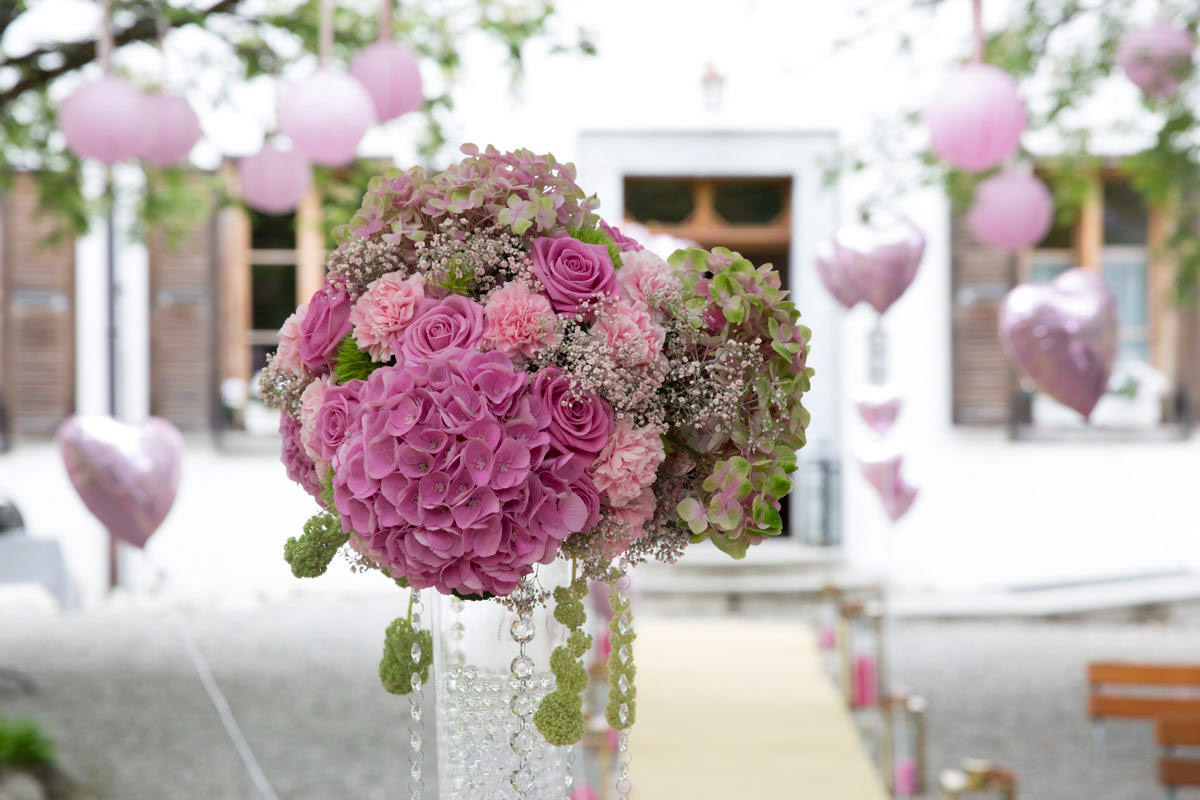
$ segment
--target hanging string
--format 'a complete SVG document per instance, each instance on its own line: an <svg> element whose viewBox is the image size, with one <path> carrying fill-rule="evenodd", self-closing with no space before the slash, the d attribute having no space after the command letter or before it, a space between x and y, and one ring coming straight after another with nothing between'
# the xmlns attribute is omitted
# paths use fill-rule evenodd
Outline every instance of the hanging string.
<svg viewBox="0 0 1200 800"><path fill-rule="evenodd" d="M392 18L393 16L391 0L381 0L378 16L378 23L379 29L378 38L380 42L384 42L389 41L392 37Z"/></svg>
<svg viewBox="0 0 1200 800"><path fill-rule="evenodd" d="M97 40L97 58L102 69L105 74L110 73L110 64L113 47L113 38L111 26L111 0L99 0L101 10L100 31Z"/></svg>
<svg viewBox="0 0 1200 800"><path fill-rule="evenodd" d="M975 63L982 63L984 56L984 39L982 23L982 0L973 0L973 48L972 61Z"/></svg>
<svg viewBox="0 0 1200 800"><path fill-rule="evenodd" d="M318 54L319 64L322 68L327 67L331 59L334 35L333 27L334 9L334 0L320 0L319 36L318 45Z"/></svg>
<svg viewBox="0 0 1200 800"><path fill-rule="evenodd" d="M167 52L165 48L165 40L170 29L170 24L165 16L159 16L156 23L157 31L157 35L156 39L160 58L160 91L166 92L168 84L168 65Z"/></svg>

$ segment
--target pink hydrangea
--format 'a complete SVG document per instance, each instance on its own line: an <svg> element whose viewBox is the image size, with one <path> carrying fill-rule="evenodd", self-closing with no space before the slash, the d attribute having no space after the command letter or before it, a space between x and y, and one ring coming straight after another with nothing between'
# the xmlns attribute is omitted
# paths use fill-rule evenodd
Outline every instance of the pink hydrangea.
<svg viewBox="0 0 1200 800"><path fill-rule="evenodd" d="M642 250L635 252L627 252L622 255L622 267L617 274L618 283L622 297L630 301L644 303L655 308L660 307L665 299L680 292L682 288L681 280L666 261L651 251Z"/></svg>
<svg viewBox="0 0 1200 800"><path fill-rule="evenodd" d="M395 577L404 577L415 587L465 595L508 595L533 564L553 561L565 537L596 524L599 495L587 473L549 457L551 413L530 388L530 379L500 352L481 353L453 347L419 361L411 361L374 370L362 388L357 409L334 459L334 499L344 527L361 537L363 549Z"/></svg>
<svg viewBox="0 0 1200 800"><path fill-rule="evenodd" d="M284 412L280 417L279 432L281 436L281 461L285 466L288 477L299 485L315 499L319 502L322 489L316 466L301 443L300 423Z"/></svg>
<svg viewBox="0 0 1200 800"><path fill-rule="evenodd" d="M617 355L621 362L628 366L644 366L654 362L660 358L665 338L665 329L651 318L648 307L640 301L620 300L614 303L607 304L593 328L593 334L601 339Z"/></svg>
<svg viewBox="0 0 1200 800"><path fill-rule="evenodd" d="M354 328L353 333L359 348L369 354L374 361L380 362L390 360L398 350L400 337L413 320L419 305L425 297L425 277L419 273L407 278L398 272L393 272L382 276L369 284L366 290L355 303L351 311L350 320Z"/></svg>
<svg viewBox="0 0 1200 800"><path fill-rule="evenodd" d="M518 282L509 282L491 295L484 307L485 326L484 341L486 346L512 357L522 356L530 358L547 345L553 342L556 335L556 318L548 299Z"/></svg>
<svg viewBox="0 0 1200 800"><path fill-rule="evenodd" d="M612 435L591 466L590 471L596 488L607 495L611 506L618 507L631 503L644 489L654 484L658 468L666 457L661 437L657 429L649 426L635 427L630 419L621 419L616 424Z"/></svg>
<svg viewBox="0 0 1200 800"><path fill-rule="evenodd" d="M305 369L300 354L301 326L308 310L308 303L300 305L284 322L279 333L280 342L274 358L274 364L284 371L294 375L301 375Z"/></svg>

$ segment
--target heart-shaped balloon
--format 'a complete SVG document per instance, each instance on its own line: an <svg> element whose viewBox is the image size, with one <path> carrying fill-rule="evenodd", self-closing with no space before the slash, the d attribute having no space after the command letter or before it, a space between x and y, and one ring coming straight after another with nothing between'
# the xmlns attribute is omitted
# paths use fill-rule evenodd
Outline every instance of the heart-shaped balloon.
<svg viewBox="0 0 1200 800"><path fill-rule="evenodd" d="M1103 279L1096 272L1074 267L1047 284L1023 284L1010 291L1003 301L999 316L999 332L1005 351L1014 367L1048 395L1077 411L1087 419L1106 389L1117 352L1118 326L1115 302Z"/></svg>
<svg viewBox="0 0 1200 800"><path fill-rule="evenodd" d="M880 495L884 509L891 521L895 522L907 514L914 502L918 492L917 488L908 482L903 476L899 476L887 490L881 490Z"/></svg>
<svg viewBox="0 0 1200 800"><path fill-rule="evenodd" d="M876 454L860 454L857 459L863 475L876 490L882 493L899 481L903 457L897 453L891 452Z"/></svg>
<svg viewBox="0 0 1200 800"><path fill-rule="evenodd" d="M174 502L180 478L184 440L175 425L153 416L140 424L125 423L103 415L78 415L70 418L60 426L57 435L58 444L70 479L86 506L114 536L141 549L166 517Z"/></svg>
<svg viewBox="0 0 1200 800"><path fill-rule="evenodd" d="M851 308L863 299L858 286L853 281L848 270L843 268L836 252L832 240L819 245L815 255L815 262L818 275L824 285L837 301L847 309Z"/></svg>
<svg viewBox="0 0 1200 800"><path fill-rule="evenodd" d="M867 425L881 435L886 434L894 424L901 410L903 401L893 386L862 386L856 391L855 405L860 415Z"/></svg>
<svg viewBox="0 0 1200 800"><path fill-rule="evenodd" d="M817 259L819 272L826 270L830 273L829 279L822 275L822 280L839 301L848 307L861 298L882 314L902 295L914 279L924 253L925 241L923 234L908 222L898 222L884 226L875 226L859 223L843 226Z"/></svg>

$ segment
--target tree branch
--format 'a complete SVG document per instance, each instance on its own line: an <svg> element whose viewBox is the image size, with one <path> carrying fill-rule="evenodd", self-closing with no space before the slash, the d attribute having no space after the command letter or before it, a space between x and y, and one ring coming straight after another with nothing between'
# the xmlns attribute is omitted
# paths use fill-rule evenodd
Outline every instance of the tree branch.
<svg viewBox="0 0 1200 800"><path fill-rule="evenodd" d="M0 109L26 92L32 90L39 89L60 76L83 67L96 58L96 39L81 42L74 42L51 48L40 48L21 56L0 62L0 67L18 68L23 74L12 86L0 93ZM156 39L158 32L158 21L151 17L141 17L134 24L114 34L114 47L119 47L132 42ZM185 12L185 17L172 20L173 24L199 23L212 14L233 13L241 0L220 0L203 11ZM37 66L38 59L50 54L58 54L63 61L55 67L44 69ZM0 3L0 20L3 20L4 3Z"/></svg>

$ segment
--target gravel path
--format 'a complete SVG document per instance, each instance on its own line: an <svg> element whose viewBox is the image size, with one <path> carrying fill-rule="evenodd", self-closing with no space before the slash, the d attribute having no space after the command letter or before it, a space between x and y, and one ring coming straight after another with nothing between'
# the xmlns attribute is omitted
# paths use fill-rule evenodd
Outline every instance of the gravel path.
<svg viewBox="0 0 1200 800"><path fill-rule="evenodd" d="M0 610L0 664L37 674L42 691L33 697L0 692L0 714L38 717L54 737L70 771L86 779L94 797L115 800L255 800L259 797L201 686L180 637L179 624L188 631L204 655L281 800L382 800L402 795L406 779L406 700L383 693L375 677L384 626L402 610L402 592L393 601L374 597L335 600L296 599L287 603L169 610L158 607L111 607L61 616ZM956 764L964 756L984 756L1017 773L1020 800L1157 800L1162 796L1154 780L1152 732L1147 724L1111 724L1108 780L1098 781L1090 728L1084 713L1084 664L1096 659L1200 660L1200 624L1190 620L1167 624L907 622L897 626L895 656L904 683L930 700L930 772Z"/></svg>
<svg viewBox="0 0 1200 800"><path fill-rule="evenodd" d="M931 778L942 768L957 765L964 756L985 757L1017 774L1019 800L1161 800L1163 793L1156 783L1154 735L1150 723L1116 721L1107 725L1109 758L1105 779L1101 779L1090 726L1086 716L1085 664L1094 660L1200 661L1200 626L1191 620L1170 623L1111 624L1068 622L905 622L897 626L895 657L902 683L929 700ZM1200 793L1182 792L1179 797L1200 797Z"/></svg>

